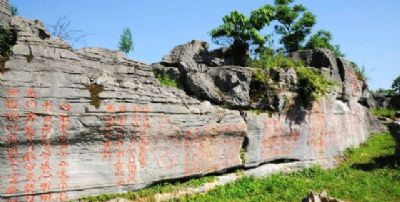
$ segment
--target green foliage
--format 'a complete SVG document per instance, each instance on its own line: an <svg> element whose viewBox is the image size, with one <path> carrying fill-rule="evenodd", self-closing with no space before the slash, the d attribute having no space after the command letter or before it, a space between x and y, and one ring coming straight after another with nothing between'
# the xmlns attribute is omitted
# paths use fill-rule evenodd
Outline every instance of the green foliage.
<svg viewBox="0 0 400 202"><path fill-rule="evenodd" d="M400 94L400 74L393 82L392 86L391 86L394 91L398 94Z"/></svg>
<svg viewBox="0 0 400 202"><path fill-rule="evenodd" d="M300 67L304 66L302 62L296 61L290 58L286 57L283 53L279 52L274 54L268 53L262 53L258 59L254 59L250 60L249 65L254 68L259 69L268 69L277 67L282 68L296 67Z"/></svg>
<svg viewBox="0 0 400 202"><path fill-rule="evenodd" d="M285 51L289 53L294 52L301 49L301 44L310 33L312 29L316 22L315 16L302 5L291 5L294 0L275 0L275 8L276 12L275 15L275 20L279 21L275 27L275 31L282 36L280 43L283 44Z"/></svg>
<svg viewBox="0 0 400 202"><path fill-rule="evenodd" d="M183 197L178 201L300 201L308 194L310 190L317 192L327 191L329 196L341 199L347 201L383 201L394 202L400 200L400 161L393 156L394 150L394 142L390 134L374 135L363 147L354 149L350 152L346 153L346 161L336 169L329 170L325 170L318 166L316 166L297 172L289 174L280 174L264 177L266 178L255 178L245 177L233 183L219 187L205 194L199 194Z"/></svg>
<svg viewBox="0 0 400 202"><path fill-rule="evenodd" d="M177 88L181 88L181 85L179 81L177 81L171 77L168 73L164 72L156 74L155 73L156 78L160 81L161 85Z"/></svg>
<svg viewBox="0 0 400 202"><path fill-rule="evenodd" d="M309 105L314 101L323 96L329 93L336 85L334 82L329 79L324 75L320 73L317 69L313 68L305 67L298 67L296 69L299 81L300 95L302 99L304 102L304 104Z"/></svg>
<svg viewBox="0 0 400 202"><path fill-rule="evenodd" d="M364 66L360 68L355 62L351 62L352 68L358 79L358 80L366 82L368 81L368 77L366 73L365 67Z"/></svg>
<svg viewBox="0 0 400 202"><path fill-rule="evenodd" d="M19 15L18 9L15 5L11 4L10 7L11 15L14 16Z"/></svg>
<svg viewBox="0 0 400 202"><path fill-rule="evenodd" d="M232 11L230 14L223 17L223 24L209 32L214 42L219 45L230 45L233 52L233 56L237 59L236 63L240 65L244 65L246 61L249 49L252 45L256 46L256 50L262 49L268 37L262 36L260 32L264 27L270 23L273 17L273 7L269 5L266 5L253 11L252 11L250 16L248 17L241 13L237 11Z"/></svg>
<svg viewBox="0 0 400 202"><path fill-rule="evenodd" d="M345 57L345 54L341 52L340 47L339 45L333 45L331 44L331 40L333 39L332 35L329 31L323 30L319 30L317 33L310 37L309 41L306 44L304 48L307 49L326 48L330 50L334 53L336 57Z"/></svg>
<svg viewBox="0 0 400 202"><path fill-rule="evenodd" d="M392 97L396 95L396 92L392 89L386 89L380 88L376 90L375 93L376 94L383 94L383 96Z"/></svg>
<svg viewBox="0 0 400 202"><path fill-rule="evenodd" d="M396 117L396 111L395 109L385 108L374 108L376 109L371 109L371 111L375 116L380 117L384 117L392 119L395 119Z"/></svg>
<svg viewBox="0 0 400 202"><path fill-rule="evenodd" d="M125 53L126 54L130 53L129 52L134 50L134 48L132 40L132 36L131 32L129 28L125 28L122 33L120 37L119 48L119 50Z"/></svg>
<svg viewBox="0 0 400 202"><path fill-rule="evenodd" d="M12 47L16 42L16 35L15 30L12 29L7 26L0 25L0 55L6 57L12 54Z"/></svg>
<svg viewBox="0 0 400 202"><path fill-rule="evenodd" d="M208 177L197 178L184 182L169 183L167 182L163 183L144 189L137 191L131 191L126 193L118 194L104 194L96 196L87 196L83 197L78 201L87 202L105 202L117 198L123 198L131 200L146 201L155 201L154 196L160 193L173 193L181 189L189 187L198 187L206 183L212 182L216 180L216 178L212 176L206 176Z"/></svg>

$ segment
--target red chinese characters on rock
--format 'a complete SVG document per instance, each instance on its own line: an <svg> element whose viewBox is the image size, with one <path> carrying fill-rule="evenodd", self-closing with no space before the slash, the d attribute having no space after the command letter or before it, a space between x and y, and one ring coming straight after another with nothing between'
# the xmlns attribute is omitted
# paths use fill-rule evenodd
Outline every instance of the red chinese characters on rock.
<svg viewBox="0 0 400 202"><path fill-rule="evenodd" d="M227 124L214 127L204 127L202 131L198 128L186 131L186 136L184 142L184 171L185 175L191 175L201 173L214 171L223 168L227 168L241 163L239 156L242 140L238 135L242 134L239 130L245 129L242 126ZM222 136L222 134L226 134L226 136Z"/></svg>
<svg viewBox="0 0 400 202"><path fill-rule="evenodd" d="M23 158L25 165L26 175L25 173L26 182L24 188L24 192L27 196L25 201L34 201L34 196L32 195L34 192L36 178L34 170L37 166L35 161L36 159L34 142L33 141L36 135L36 131L34 127L37 119L37 115L30 111L36 110L36 99L29 98L25 100L25 107L29 112L25 114L25 122L24 126L25 138L28 145L28 149L27 149L25 154L24 154ZM35 93L32 89L30 93ZM28 92L26 97L30 97Z"/></svg>
<svg viewBox="0 0 400 202"><path fill-rule="evenodd" d="M62 113L59 117L59 132L58 143L59 141L58 154L59 158L57 175L59 183L59 187L58 187L61 192L58 193L57 198L58 201L67 201L68 199L67 195L65 191L68 187L68 180L69 176L67 175L66 171L68 167L67 159L68 155L68 130L70 122L68 114L71 110L71 105L67 103L60 103L59 109L63 112Z"/></svg>
<svg viewBox="0 0 400 202"><path fill-rule="evenodd" d="M153 149L151 152L156 160L158 169L170 170L174 167L177 162L174 158L174 151L176 151L176 145L180 145L179 144L176 139L174 139L176 133L171 122L170 118L165 116L161 116L159 121L157 125L158 126L156 131L157 137L153 142Z"/></svg>
<svg viewBox="0 0 400 202"><path fill-rule="evenodd" d="M149 109L147 105L142 105L132 104L133 117L128 117L125 113L129 107L122 103L120 104L108 104L106 105L105 128L103 154L103 160L109 160L114 159L114 174L116 178L116 185L130 184L136 182L136 175L137 169L136 160L138 160L139 164L142 169L146 164L146 156L148 144L149 144L147 132L150 126L149 121ZM127 137L126 132L128 128L128 119L132 118L132 124L130 128L132 134L129 139L129 144L125 151L125 138ZM113 143L115 146L115 153L112 152ZM127 155L128 162L125 161ZM127 172L123 169L127 167ZM136 151L137 146L139 151L137 152Z"/></svg>
<svg viewBox="0 0 400 202"><path fill-rule="evenodd" d="M43 124L41 128L41 151L40 155L42 160L40 166L39 165L40 171L40 178L39 176L40 182L39 187L42 192L47 193L50 191L52 180L52 175L53 177L51 164L50 162L52 154L52 146L50 141L51 135L53 128L53 117L51 113L53 106L52 101L44 101L42 105L44 111L45 116L43 118ZM51 194L44 194L40 196L41 201L51 201Z"/></svg>
<svg viewBox="0 0 400 202"><path fill-rule="evenodd" d="M291 131L282 131L282 123L283 117L273 117L271 118L266 118L264 121L264 133L262 141L262 147L260 151L260 158L264 160L276 159L285 157L291 155L292 152L300 137L300 132L295 130Z"/></svg>
<svg viewBox="0 0 400 202"><path fill-rule="evenodd" d="M19 96L19 90L15 88L9 88L7 91L7 98L5 102L5 106L4 107L8 110L5 114L6 121L4 123L6 124L5 129L6 129L5 140L6 146L5 148L6 154L10 168L9 172L7 176L8 186L5 191L6 194L14 194L19 191L17 186L20 177L19 168L19 161L17 157L19 156L19 151L17 146L18 140L19 125L18 124L19 119L19 115L17 111L18 109L18 101L15 97Z"/></svg>
<svg viewBox="0 0 400 202"><path fill-rule="evenodd" d="M352 94L354 97L358 96L360 91L361 91L361 87L360 87L358 78L356 74L350 69L346 68L345 70L352 84L353 89L352 90Z"/></svg>

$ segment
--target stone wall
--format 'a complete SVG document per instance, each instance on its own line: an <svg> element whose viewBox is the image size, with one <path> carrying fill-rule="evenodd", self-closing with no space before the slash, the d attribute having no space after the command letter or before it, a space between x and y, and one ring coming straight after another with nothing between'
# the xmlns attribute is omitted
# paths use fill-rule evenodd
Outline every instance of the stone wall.
<svg viewBox="0 0 400 202"><path fill-rule="evenodd" d="M249 167L279 159L313 160L330 166L336 156L347 147L361 143L368 135L365 108L357 103L358 95L354 92L348 102L336 99L335 93L321 100L309 111L302 109L286 112L279 115L256 114L246 111L229 110L189 96L183 90L161 86L149 65L128 59L121 53L104 49L89 48L74 50L66 43L58 39L51 38L40 21L31 21L14 16L10 24L17 30L18 41L0 76L0 196L2 200L12 199L18 201L63 201L89 195L120 192L142 188L156 182L226 171L231 168L245 166ZM244 86L237 93L224 92L226 97L243 96L248 84L248 69L235 71L238 67L225 68L221 72L208 67L202 74L211 72L214 77L230 82L237 76L241 80L234 79L235 86ZM245 159L240 158L241 148L245 149ZM189 71L194 75L198 70ZM229 69L235 70L232 74Z"/></svg>
<svg viewBox="0 0 400 202"><path fill-rule="evenodd" d="M9 21L10 21L11 13L9 8L9 4L8 0L0 0L0 24L4 25L8 25Z"/></svg>
<svg viewBox="0 0 400 202"><path fill-rule="evenodd" d="M359 104L353 100L349 103L345 103L332 96L328 96L315 103L310 111L302 111L300 110L295 113L275 114L256 114L252 112L246 112L245 115L248 128L247 136L249 140L245 157L245 167L253 167L268 162L285 159L290 160L313 160L318 162L326 167L332 167L336 165L337 156L347 148L351 146L356 146L364 142L369 136L367 110Z"/></svg>

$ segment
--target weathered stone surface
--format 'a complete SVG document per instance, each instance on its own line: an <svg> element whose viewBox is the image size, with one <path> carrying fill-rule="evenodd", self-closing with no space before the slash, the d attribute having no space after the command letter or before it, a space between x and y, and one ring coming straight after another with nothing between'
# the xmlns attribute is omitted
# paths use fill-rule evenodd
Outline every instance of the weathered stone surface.
<svg viewBox="0 0 400 202"><path fill-rule="evenodd" d="M344 201L337 199L328 197L328 195L325 191L321 192L323 193L317 194L311 191L307 197L302 200L302 202L344 202Z"/></svg>
<svg viewBox="0 0 400 202"><path fill-rule="evenodd" d="M314 104L311 111L297 110L279 115L275 114L255 114L247 111L244 115L248 128L247 136L249 141L245 157L245 166L249 167L256 166L263 163L282 159L305 160L312 160L317 161L328 167L335 165L335 157L350 146L355 146L360 144L366 140L369 135L368 128L367 109L358 104L355 100L351 100L348 104L333 97L327 97Z"/></svg>
<svg viewBox="0 0 400 202"><path fill-rule="evenodd" d="M150 65L126 59L121 53L109 50L89 48L74 51L66 44L58 39L49 38L40 22L26 20L20 17L14 17L11 23L18 32L18 41L14 49L14 53L6 63L6 71L0 75L0 193L1 199L15 198L19 200L52 201L71 199L84 195L117 192L141 188L158 181L222 171L242 164L239 154L246 131L246 125L239 112L213 106L207 101L201 102L188 96L181 90L161 86L154 76Z"/></svg>
<svg viewBox="0 0 400 202"><path fill-rule="evenodd" d="M363 90L366 88L364 82L359 81L357 77L352 69L351 63L343 58L336 58L332 52L326 49L316 49L314 50L305 50L297 52L291 54L291 57L296 60L304 61L305 65L308 66L322 69L325 68L329 68L329 77L333 80L338 84L338 89L337 91L339 94L338 98L343 100L348 101L355 97L359 99L362 95Z"/></svg>
<svg viewBox="0 0 400 202"><path fill-rule="evenodd" d="M161 63L152 65L156 73L167 73L174 78L182 83L185 90L200 99L204 100L208 100L216 104L223 104L233 107L242 108L249 107L250 103L249 92L249 87L251 79L251 68L245 67L227 65L224 61L222 50L216 50L210 53L208 51L208 43L194 40L186 44L175 47L169 54L164 57Z"/></svg>
<svg viewBox="0 0 400 202"><path fill-rule="evenodd" d="M125 58L123 54L112 50L93 48L74 50L66 43L56 38L50 38L41 22L27 20L21 17L14 17L10 23L17 31L18 40L13 49L13 54L5 64L5 70L0 75L0 200L15 199L20 200L51 201L75 199L83 195L120 192L141 188L159 181L220 172L243 165L240 155L241 148L246 144L245 163L248 167L275 160L283 159L312 160L328 166L334 164L334 157L349 146L357 145L366 139L368 123L366 108L357 103L360 95L352 96L345 102L332 95L320 100L309 112L296 105L290 110L281 110L280 114L256 114L246 111L240 112L219 107L210 103L225 104L239 108L249 106L249 88L251 81L251 70L245 67L231 66L228 58L223 57L224 49L207 52L207 44L195 41L177 48L159 64L152 66ZM185 91L160 85L152 71L157 68L170 71L184 81L185 90L206 101L201 101L187 95ZM289 69L276 72L278 86L285 89L291 96L279 95L277 107L281 109L282 100L293 102L293 91L296 87L295 74Z"/></svg>
<svg viewBox="0 0 400 202"><path fill-rule="evenodd" d="M0 24L3 25L8 25L10 21L11 13L9 6L9 4L8 0L0 0Z"/></svg>
<svg viewBox="0 0 400 202"><path fill-rule="evenodd" d="M395 141L396 145L396 155L400 157L400 119L398 119L396 120L391 123L389 128L390 128L391 135L392 135Z"/></svg>

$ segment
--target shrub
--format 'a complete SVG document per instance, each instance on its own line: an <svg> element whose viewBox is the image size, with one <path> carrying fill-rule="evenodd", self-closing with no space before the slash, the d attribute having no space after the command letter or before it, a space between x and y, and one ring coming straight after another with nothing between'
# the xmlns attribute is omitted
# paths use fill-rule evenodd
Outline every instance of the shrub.
<svg viewBox="0 0 400 202"><path fill-rule="evenodd" d="M296 61L290 58L286 57L283 53L279 52L274 54L272 53L265 53L261 54L259 59L251 60L249 61L251 67L258 69L267 69L279 67L278 68L300 67L304 66L303 62Z"/></svg>
<svg viewBox="0 0 400 202"><path fill-rule="evenodd" d="M355 62L351 62L351 66L358 79L358 80L366 82L368 81L368 77L366 73L365 67L364 66L360 68Z"/></svg>
<svg viewBox="0 0 400 202"><path fill-rule="evenodd" d="M15 44L17 39L16 36L15 30L12 29L7 26L0 25L0 55L6 57L12 54L12 50L11 49L14 44Z"/></svg>
<svg viewBox="0 0 400 202"><path fill-rule="evenodd" d="M299 82L299 91L300 95L306 106L310 106L311 103L321 97L329 93L336 85L334 82L329 79L324 75L320 73L317 69L305 67L300 67L296 68L297 73Z"/></svg>
<svg viewBox="0 0 400 202"><path fill-rule="evenodd" d="M180 82L171 77L168 73L164 72L159 73L155 74L156 78L159 80L161 85L177 88L181 88L182 84L181 86Z"/></svg>
<svg viewBox="0 0 400 202"><path fill-rule="evenodd" d="M371 111L375 116L380 117L384 117L392 119L395 119L396 115L396 110L392 109L384 108L375 108L377 109L372 109Z"/></svg>

